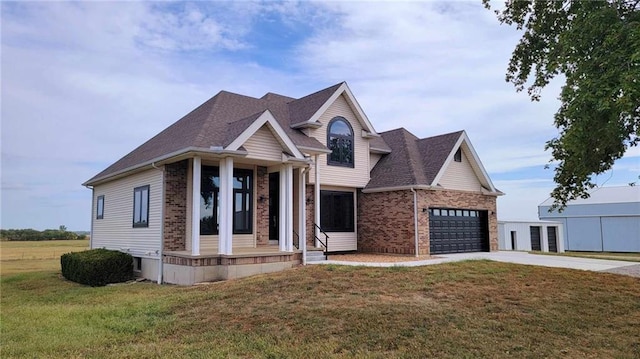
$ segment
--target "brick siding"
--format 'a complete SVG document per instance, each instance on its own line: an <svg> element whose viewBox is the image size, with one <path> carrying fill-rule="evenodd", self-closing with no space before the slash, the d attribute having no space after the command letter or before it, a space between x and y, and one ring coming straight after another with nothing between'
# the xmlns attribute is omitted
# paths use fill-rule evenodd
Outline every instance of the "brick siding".
<svg viewBox="0 0 640 359"><path fill-rule="evenodd" d="M164 188L165 194L163 230L164 234L163 247L164 250L172 251L185 250L186 232L187 198L187 181L188 161L184 160L176 163L165 165L164 174Z"/></svg>
<svg viewBox="0 0 640 359"><path fill-rule="evenodd" d="M269 174L266 167L257 167L256 175L257 179L256 194L257 198L256 217L257 226L256 237L256 242L258 246L269 245L269 204L270 200L269 195Z"/></svg>
<svg viewBox="0 0 640 359"><path fill-rule="evenodd" d="M307 184L306 187L305 201L306 205L306 227L307 247L315 247L314 232L315 229L314 224L315 219L314 216L315 209L314 206L314 185Z"/></svg>
<svg viewBox="0 0 640 359"><path fill-rule="evenodd" d="M358 251L363 252L405 254L415 254L415 242L413 193L409 190L367 193L358 192ZM428 212L423 212L423 208L436 207L459 208L488 211L489 227L490 251L498 250L496 204L496 197L471 192L444 190L433 191L425 190L417 190L418 204L418 236L419 254L429 254L429 219Z"/></svg>

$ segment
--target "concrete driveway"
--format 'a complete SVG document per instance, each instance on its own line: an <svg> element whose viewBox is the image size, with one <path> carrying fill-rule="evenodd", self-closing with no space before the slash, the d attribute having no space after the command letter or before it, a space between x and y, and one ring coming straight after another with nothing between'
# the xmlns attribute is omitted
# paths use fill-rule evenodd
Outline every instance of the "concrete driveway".
<svg viewBox="0 0 640 359"><path fill-rule="evenodd" d="M530 254L526 252L510 251L500 251L498 252L489 252L463 253L436 255L433 259L402 262L385 263L381 262L372 263L370 262L361 262L330 260L316 263L321 264L359 265L366 266L384 267L399 266L418 266L439 264L449 262L468 260L478 260L483 259L504 262L520 264L596 271L603 271L636 276L640 276L640 264L635 262L595 259L574 257Z"/></svg>

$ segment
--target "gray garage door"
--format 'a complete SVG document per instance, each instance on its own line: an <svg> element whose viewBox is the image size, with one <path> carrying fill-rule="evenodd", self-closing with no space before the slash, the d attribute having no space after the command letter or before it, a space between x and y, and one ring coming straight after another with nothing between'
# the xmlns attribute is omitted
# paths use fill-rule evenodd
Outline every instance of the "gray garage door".
<svg viewBox="0 0 640 359"><path fill-rule="evenodd" d="M430 244L430 254L437 254L467 252L489 251L488 220L486 211L459 209L429 208Z"/></svg>

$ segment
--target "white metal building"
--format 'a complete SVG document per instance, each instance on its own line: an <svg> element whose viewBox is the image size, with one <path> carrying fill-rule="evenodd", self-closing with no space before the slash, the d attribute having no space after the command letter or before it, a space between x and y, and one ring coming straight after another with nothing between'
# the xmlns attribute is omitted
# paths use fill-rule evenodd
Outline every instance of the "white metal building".
<svg viewBox="0 0 640 359"><path fill-rule="evenodd" d="M621 187L609 187L595 188L587 199L580 199L569 202L562 212L555 210L549 213L553 200L549 199L541 204L538 209L540 220L550 220L562 222L565 230L562 236L566 250L573 251L640 252L640 187L634 186L623 186Z"/></svg>
<svg viewBox="0 0 640 359"><path fill-rule="evenodd" d="M541 251L546 252L565 252L564 240L562 240L564 231L562 222L546 221L498 221L498 232L499 250Z"/></svg>

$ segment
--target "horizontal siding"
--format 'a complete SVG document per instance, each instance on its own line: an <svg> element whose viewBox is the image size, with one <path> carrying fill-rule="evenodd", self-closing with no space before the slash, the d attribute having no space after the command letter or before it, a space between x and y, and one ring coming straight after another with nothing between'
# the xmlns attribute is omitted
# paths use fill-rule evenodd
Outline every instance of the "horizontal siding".
<svg viewBox="0 0 640 359"><path fill-rule="evenodd" d="M232 248L255 248L256 246L253 234L247 234L245 235L233 235L232 244ZM217 250L219 241L218 243L219 235L205 235L200 237L200 245L201 251Z"/></svg>
<svg viewBox="0 0 640 359"><path fill-rule="evenodd" d="M451 161L445 171L439 183L443 187L447 189L470 191L481 191L482 187L463 147L462 156L462 162Z"/></svg>
<svg viewBox="0 0 640 359"><path fill-rule="evenodd" d="M283 149L281 144L279 142L273 135L270 129L265 125L264 125L242 145L248 152L247 158L277 161L281 161Z"/></svg>
<svg viewBox="0 0 640 359"><path fill-rule="evenodd" d="M382 155L378 154L370 154L370 170L372 170L378 162L381 159Z"/></svg>
<svg viewBox="0 0 640 359"><path fill-rule="evenodd" d="M162 174L160 170L150 170L100 185L94 187L93 208L95 208L98 195L104 195L104 219L95 219L95 213L92 214L93 228L92 244L93 248L103 248L126 251L135 256L155 256L155 251L160 249L161 228ZM149 212L149 228L132 228L134 187L150 185Z"/></svg>
<svg viewBox="0 0 640 359"><path fill-rule="evenodd" d="M333 252L338 251L350 251L357 250L357 236L356 232L328 232L329 239L328 242L329 251Z"/></svg>
<svg viewBox="0 0 640 359"><path fill-rule="evenodd" d="M328 185L349 186L361 188L365 186L368 182L370 177L369 155L369 140L362 137L362 127L342 94L336 100L318 120L323 125L317 129L313 129L308 131L309 136L315 138L323 144L327 145L327 125L335 117L340 116L346 119L352 126L354 133L354 168L337 166L329 166L327 163L327 154L319 155L320 180L322 185ZM313 165L309 175L309 183L315 183L315 169Z"/></svg>

